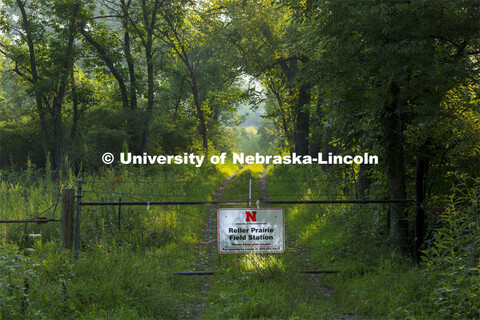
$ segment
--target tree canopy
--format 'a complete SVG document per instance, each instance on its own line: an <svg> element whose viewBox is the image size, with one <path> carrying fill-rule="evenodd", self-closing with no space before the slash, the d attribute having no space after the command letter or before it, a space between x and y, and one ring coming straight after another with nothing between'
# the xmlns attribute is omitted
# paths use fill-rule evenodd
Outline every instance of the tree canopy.
<svg viewBox="0 0 480 320"><path fill-rule="evenodd" d="M427 160L427 189L432 197L443 193L450 187L445 173L458 170L474 176L480 175L480 116L479 103L480 3L474 0L358 1L251 1L216 0L194 1L144 0L5 0L0 8L0 131L2 138L0 165L24 167L29 160L41 168L51 163L57 171L67 166L92 171L100 166L99 157L104 151L119 152L126 149L138 152L232 152L236 149L235 137L248 135L231 129L242 121L238 108L247 104L253 111L261 105L265 112L258 133L262 138L262 148L274 152L303 154L365 152L379 153L383 160L381 166L339 170L345 179L357 183L357 196L377 195L394 199L405 199L412 195L415 158ZM408 217L405 203L391 204L388 220L395 246L406 252L409 246Z"/></svg>

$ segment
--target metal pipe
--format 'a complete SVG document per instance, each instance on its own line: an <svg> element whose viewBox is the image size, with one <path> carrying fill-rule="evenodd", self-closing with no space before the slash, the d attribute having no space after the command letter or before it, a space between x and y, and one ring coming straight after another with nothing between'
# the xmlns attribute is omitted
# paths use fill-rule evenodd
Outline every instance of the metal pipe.
<svg viewBox="0 0 480 320"><path fill-rule="evenodd" d="M178 275L209 275L213 275L214 273L210 271L195 271L191 272L176 272L173 274Z"/></svg>
<svg viewBox="0 0 480 320"><path fill-rule="evenodd" d="M118 230L121 230L121 205L119 205L118 210ZM118 200L120 204L122 201L122 193L123 192L119 191L119 200Z"/></svg>
<svg viewBox="0 0 480 320"><path fill-rule="evenodd" d="M191 271L189 272L174 272L175 275L194 276L201 275L214 275L214 272L210 271ZM340 273L340 271L338 270L303 270L305 271L300 271L300 273L307 274L329 274Z"/></svg>
<svg viewBox="0 0 480 320"><path fill-rule="evenodd" d="M249 179L249 205L248 205L250 209L251 207L251 199L252 185L252 181L253 180Z"/></svg>
<svg viewBox="0 0 480 320"><path fill-rule="evenodd" d="M138 202L80 202L80 205L85 206L114 205L114 206L133 205L147 206L148 205L220 205L239 205L241 204L248 205L249 201L142 201ZM412 203L416 201L413 199L386 199L382 200L260 200L259 204L353 204L388 203Z"/></svg>
<svg viewBox="0 0 480 320"><path fill-rule="evenodd" d="M0 220L0 223L35 223L35 222L39 223L54 222L54 221L57 222L61 221L61 219L29 219L27 220Z"/></svg>

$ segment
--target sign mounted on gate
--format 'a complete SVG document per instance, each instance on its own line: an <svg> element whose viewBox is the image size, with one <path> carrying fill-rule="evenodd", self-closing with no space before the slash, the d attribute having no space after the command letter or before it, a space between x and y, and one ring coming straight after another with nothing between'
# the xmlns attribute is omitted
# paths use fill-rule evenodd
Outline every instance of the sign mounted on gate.
<svg viewBox="0 0 480 320"><path fill-rule="evenodd" d="M284 252L285 246L284 209L270 208L263 208L261 209L219 209L217 214L218 232L218 249L219 253L235 253L258 252L280 253Z"/></svg>

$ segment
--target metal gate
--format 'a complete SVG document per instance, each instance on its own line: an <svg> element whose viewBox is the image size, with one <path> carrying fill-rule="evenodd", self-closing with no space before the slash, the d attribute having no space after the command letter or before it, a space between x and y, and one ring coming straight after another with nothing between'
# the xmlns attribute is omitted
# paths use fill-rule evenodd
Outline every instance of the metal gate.
<svg viewBox="0 0 480 320"><path fill-rule="evenodd" d="M391 203L415 203L414 199L349 200L269 200L265 199L253 200L250 186L249 199L241 201L229 201L215 197L210 201L195 199L194 195L178 192L161 193L169 188L175 190L175 186L165 186L164 181L161 186L152 186L157 192L144 194L123 192L117 190L101 193L101 186L78 181L75 244L75 257L78 258L79 253L90 249L111 250L127 249L158 257L166 265L179 272L190 270L187 274L209 274L222 263L221 256L216 252L217 246L216 211L221 208L275 207L284 208L286 217L291 214L289 210L291 206L334 206L387 205ZM290 220L286 218L286 252L299 253L305 250L321 250L320 246L309 246L297 239L294 225L288 225ZM307 272L315 272L307 261L302 268ZM146 202L145 198L156 199Z"/></svg>

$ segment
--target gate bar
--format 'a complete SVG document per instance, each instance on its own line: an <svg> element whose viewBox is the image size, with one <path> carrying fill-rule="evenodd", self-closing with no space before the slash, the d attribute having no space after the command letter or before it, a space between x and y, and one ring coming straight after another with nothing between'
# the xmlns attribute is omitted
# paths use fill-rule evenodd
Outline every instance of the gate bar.
<svg viewBox="0 0 480 320"><path fill-rule="evenodd" d="M120 206L127 205L139 205L143 206L152 205L224 205L234 205L241 204L248 205L250 201L142 201L140 202L80 202L80 205L85 206L108 205ZM384 199L382 200L290 200L259 200L258 204L358 204L381 203L412 203L417 200L411 199Z"/></svg>
<svg viewBox="0 0 480 320"><path fill-rule="evenodd" d="M175 275L191 276L206 275L214 275L214 271L190 271L188 272L174 272ZM305 274L331 274L340 273L340 271L338 270L302 270L304 271L300 271L300 273Z"/></svg>
<svg viewBox="0 0 480 320"><path fill-rule="evenodd" d="M195 275L214 275L214 272L210 271L193 271L189 272L176 272L173 274L178 275L184 275L188 276Z"/></svg>
<svg viewBox="0 0 480 320"><path fill-rule="evenodd" d="M61 219L28 219L26 220L0 220L0 223L38 223L57 222L61 221Z"/></svg>

